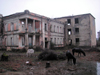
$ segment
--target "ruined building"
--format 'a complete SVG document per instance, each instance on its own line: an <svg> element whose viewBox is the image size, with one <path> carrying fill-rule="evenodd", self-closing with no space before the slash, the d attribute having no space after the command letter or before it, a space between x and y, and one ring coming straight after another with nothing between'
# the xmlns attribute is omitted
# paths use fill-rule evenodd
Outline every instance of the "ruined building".
<svg viewBox="0 0 100 75"><path fill-rule="evenodd" d="M81 14L83 15L69 16L65 17L55 18L55 19L64 23L65 23L65 42L67 45L71 45L84 46L96 46L96 35L95 31L96 33L95 28L95 18L90 14Z"/></svg>
<svg viewBox="0 0 100 75"><path fill-rule="evenodd" d="M30 47L34 47L38 46L44 49L47 48L49 49L50 47L50 42L53 42L55 47L64 47L65 45L69 45L86 46L95 46L96 44L95 26L95 18L90 14L86 14L82 15L72 16L57 18L53 19L40 15L30 12L27 10L26 10L23 12L17 13L6 16L0 16L0 48L4 48L8 49L8 48L12 49L16 48L17 49L27 48Z"/></svg>

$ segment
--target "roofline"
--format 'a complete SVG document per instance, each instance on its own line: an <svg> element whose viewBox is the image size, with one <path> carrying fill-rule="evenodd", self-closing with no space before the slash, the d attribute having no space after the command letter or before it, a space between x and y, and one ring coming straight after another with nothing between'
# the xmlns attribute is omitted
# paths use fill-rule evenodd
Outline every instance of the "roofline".
<svg viewBox="0 0 100 75"><path fill-rule="evenodd" d="M90 13L86 13L88 14L83 14L77 15L67 16L55 18L53 19L58 19L65 18L69 18L77 16L89 15L91 15L95 20L95 17Z"/></svg>
<svg viewBox="0 0 100 75"><path fill-rule="evenodd" d="M31 12L27 10L23 11L25 12L20 12L16 13L6 16L5 16L2 18L6 19L19 16L22 15L26 15L24 14L30 15L36 17L43 18L41 19L46 19L56 22L63 24L61 22L51 18L41 15Z"/></svg>

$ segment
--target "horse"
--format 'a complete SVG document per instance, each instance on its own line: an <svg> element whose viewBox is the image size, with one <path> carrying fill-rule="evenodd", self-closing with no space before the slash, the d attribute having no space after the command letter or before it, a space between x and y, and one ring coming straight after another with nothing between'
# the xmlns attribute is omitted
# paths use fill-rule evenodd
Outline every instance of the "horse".
<svg viewBox="0 0 100 75"><path fill-rule="evenodd" d="M76 58L68 51L67 50L66 55L69 63L70 58L71 59L72 59L75 66L76 62Z"/></svg>
<svg viewBox="0 0 100 75"><path fill-rule="evenodd" d="M34 52L34 50L32 49L28 49L26 55L28 56L26 57L30 57L33 56Z"/></svg>
<svg viewBox="0 0 100 75"><path fill-rule="evenodd" d="M80 57L81 56L81 52L84 56L86 56L85 52L80 48L76 48L72 49L73 56L75 52L78 53L78 57L80 53Z"/></svg>

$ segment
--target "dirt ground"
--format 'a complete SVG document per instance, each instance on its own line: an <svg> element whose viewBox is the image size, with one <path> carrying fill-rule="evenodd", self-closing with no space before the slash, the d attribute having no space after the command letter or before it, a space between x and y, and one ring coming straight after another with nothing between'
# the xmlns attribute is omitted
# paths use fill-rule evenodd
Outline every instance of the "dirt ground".
<svg viewBox="0 0 100 75"><path fill-rule="evenodd" d="M35 52L33 56L34 57L26 57L26 53L21 53L15 52L17 53L11 52L7 52L5 53L9 55L9 60L7 61L0 61L0 72L3 72L1 73L0 74L1 75L96 75L97 69L96 71L97 63L98 62L100 62L100 52L93 50L94 51L89 51L85 50L86 56L81 55L80 58L77 54L76 52L75 56L76 60L76 65L71 64L71 60L70 63L67 63L67 59L65 60L59 60L49 61L50 63L50 67L48 68L44 68L46 67L46 63L47 61L42 61L38 60L38 55L42 52ZM65 52L68 50L58 50L54 52L57 52L55 53ZM3 52L4 51L0 51L0 57L1 55ZM27 61L31 62L29 63L31 64L26 64Z"/></svg>

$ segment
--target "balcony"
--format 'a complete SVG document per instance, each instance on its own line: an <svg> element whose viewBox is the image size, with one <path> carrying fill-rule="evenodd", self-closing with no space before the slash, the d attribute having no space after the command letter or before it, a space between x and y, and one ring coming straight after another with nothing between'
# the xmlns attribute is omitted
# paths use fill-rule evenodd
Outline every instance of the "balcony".
<svg viewBox="0 0 100 75"><path fill-rule="evenodd" d="M25 25L20 25L19 28L19 33L25 33Z"/></svg>

